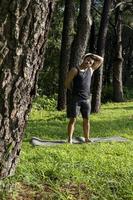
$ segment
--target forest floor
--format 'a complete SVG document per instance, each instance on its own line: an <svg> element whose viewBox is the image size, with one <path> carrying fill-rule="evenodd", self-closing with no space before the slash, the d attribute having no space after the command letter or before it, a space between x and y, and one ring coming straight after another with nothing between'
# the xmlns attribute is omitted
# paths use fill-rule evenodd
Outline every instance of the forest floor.
<svg viewBox="0 0 133 200"><path fill-rule="evenodd" d="M130 140L128 142L120 143L116 142L104 143L78 144L63 144L51 147L33 147L29 142L33 135L42 139L58 140L62 139L66 139L66 129L68 121L65 112L49 111L33 107L25 134L20 157L20 161L17 167L16 173L13 177L7 178L4 182L0 182L0 200L6 199L11 200L15 199L20 200L30 200L34 199L39 200L133 200L133 102L126 102L122 103L111 103L103 104L99 113L90 115L91 129L91 137L121 136ZM80 116L77 121L74 137L75 136L82 136L82 120Z"/></svg>

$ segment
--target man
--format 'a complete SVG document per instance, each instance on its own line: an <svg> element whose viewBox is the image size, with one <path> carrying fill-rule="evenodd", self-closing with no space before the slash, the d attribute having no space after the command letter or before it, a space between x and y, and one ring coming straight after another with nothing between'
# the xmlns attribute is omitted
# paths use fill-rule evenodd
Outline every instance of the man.
<svg viewBox="0 0 133 200"><path fill-rule="evenodd" d="M71 143L72 143L72 138L75 126L76 118L79 113L80 112L81 112L83 120L83 130L84 134L85 142L91 142L89 138L90 127L89 118L90 113L91 109L90 87L91 81L91 77L93 73L93 71L99 68L103 62L103 58L99 56L94 54L88 53L83 57L83 61L79 67L78 68L74 67L70 70L67 77L65 81L65 87L70 90L71 90L72 96L72 98L69 106L71 107L68 109L67 110L67 117L71 119L70 120L68 124L68 130L67 128L68 134L68 142Z"/></svg>

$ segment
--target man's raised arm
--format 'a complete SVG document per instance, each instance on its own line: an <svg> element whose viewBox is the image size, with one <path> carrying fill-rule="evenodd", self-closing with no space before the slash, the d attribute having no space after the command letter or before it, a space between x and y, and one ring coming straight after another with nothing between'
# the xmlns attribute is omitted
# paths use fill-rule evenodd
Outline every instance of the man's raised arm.
<svg viewBox="0 0 133 200"><path fill-rule="evenodd" d="M103 62L103 57L100 56L95 54L92 54L90 55L93 60L94 58L94 62L91 68L94 70L98 69L102 64Z"/></svg>

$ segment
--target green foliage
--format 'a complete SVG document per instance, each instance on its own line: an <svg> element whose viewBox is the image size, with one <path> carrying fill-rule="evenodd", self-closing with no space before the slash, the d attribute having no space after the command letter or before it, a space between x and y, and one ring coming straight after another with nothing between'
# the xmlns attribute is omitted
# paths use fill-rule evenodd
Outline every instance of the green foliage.
<svg viewBox="0 0 133 200"><path fill-rule="evenodd" d="M58 87L58 73L59 59L60 55L61 41L63 25L63 19L64 7L64 3L62 0L58 2L54 12L51 24L51 28L49 32L48 41L48 43L45 56L45 61L43 69L40 73L39 80L39 94L44 95L44 94L50 96L56 93L57 93Z"/></svg>
<svg viewBox="0 0 133 200"><path fill-rule="evenodd" d="M124 87L124 95L126 99L131 100L133 99L133 89L132 88Z"/></svg>
<svg viewBox="0 0 133 200"><path fill-rule="evenodd" d="M113 88L110 84L110 86L104 86L102 90L102 95L101 99L103 103L108 102L113 100Z"/></svg>
<svg viewBox="0 0 133 200"><path fill-rule="evenodd" d="M39 96L34 100L33 104L33 108L37 110L43 110L43 109L47 111L52 111L56 110L57 99L57 95L55 94L54 96L50 97L48 97L44 95L42 96L43 97Z"/></svg>
<svg viewBox="0 0 133 200"><path fill-rule="evenodd" d="M133 122L132 124L133 116L133 102L128 102L124 103L110 103L102 105L100 113L91 115L91 137L120 136L128 138L132 142L124 143L118 143L114 142L110 143L100 143L76 145L71 145L67 144L51 147L32 147L29 142L32 136L39 137L43 139L66 139L66 130L67 122L65 112L47 111L39 108L39 110L33 107L23 143L20 160L15 176L4 181L3 184L12 186L10 192L18 199L22 198L25 199L30 199L39 198L37 199L66 200L70 199L73 200L81 199L88 200L88 199L95 200L132 200L133 194L133 149ZM75 136L82 134L82 120L79 116L75 131ZM43 106L43 101L40 97L37 104L38 104Z"/></svg>

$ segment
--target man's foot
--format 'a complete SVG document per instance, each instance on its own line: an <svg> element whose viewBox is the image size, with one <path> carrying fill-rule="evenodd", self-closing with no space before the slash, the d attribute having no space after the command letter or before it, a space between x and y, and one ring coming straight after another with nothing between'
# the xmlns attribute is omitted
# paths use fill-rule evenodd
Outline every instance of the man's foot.
<svg viewBox="0 0 133 200"><path fill-rule="evenodd" d="M89 138L85 138L85 143L91 143L92 142Z"/></svg>
<svg viewBox="0 0 133 200"><path fill-rule="evenodd" d="M72 139L68 139L68 143L71 144L72 144Z"/></svg>

